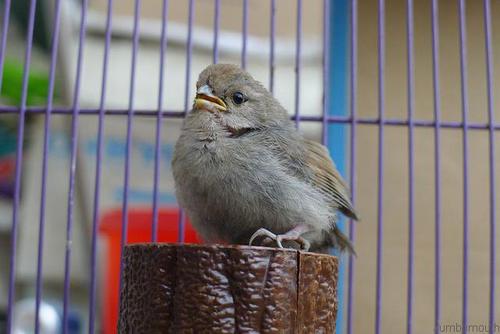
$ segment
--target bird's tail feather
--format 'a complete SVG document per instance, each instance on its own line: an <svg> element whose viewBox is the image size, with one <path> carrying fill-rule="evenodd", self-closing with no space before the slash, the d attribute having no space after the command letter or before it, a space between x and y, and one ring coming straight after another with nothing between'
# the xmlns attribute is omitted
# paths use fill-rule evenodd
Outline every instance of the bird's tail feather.
<svg viewBox="0 0 500 334"><path fill-rule="evenodd" d="M356 253L352 244L347 235L346 235L336 226L334 226L330 235L331 241L333 246L342 252L346 252L349 254L356 255Z"/></svg>

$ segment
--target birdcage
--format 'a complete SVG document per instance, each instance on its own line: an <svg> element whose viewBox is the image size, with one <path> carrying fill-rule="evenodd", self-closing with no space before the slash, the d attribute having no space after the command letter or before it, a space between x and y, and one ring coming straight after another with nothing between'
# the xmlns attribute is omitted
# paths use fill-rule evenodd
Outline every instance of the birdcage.
<svg viewBox="0 0 500 334"><path fill-rule="evenodd" d="M340 224L354 243L358 256L341 256L337 333L468 333L500 331L496 262L497 214L498 122L500 108L494 84L500 73L493 63L500 58L500 5L499 1L433 0L286 0L93 1L85 0L16 1L3 0L0 51L0 306L0 332L13 333L113 333L116 329L121 252L126 243L149 241L198 242L198 238L175 202L170 166L173 144L193 98L196 76L208 63L231 62L246 68L278 98L305 136L325 143L351 189L352 199L362 218L359 223L345 221Z"/></svg>

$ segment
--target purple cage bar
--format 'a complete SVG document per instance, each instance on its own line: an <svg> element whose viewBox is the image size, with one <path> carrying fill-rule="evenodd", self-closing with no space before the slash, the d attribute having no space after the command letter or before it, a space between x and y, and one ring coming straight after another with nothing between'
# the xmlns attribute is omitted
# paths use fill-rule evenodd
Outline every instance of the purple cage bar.
<svg viewBox="0 0 500 334"><path fill-rule="evenodd" d="M214 17L214 29L213 27L214 32L213 47L213 62L214 64L218 63L219 52L218 48L219 46L218 42L219 42L220 18L220 0L215 0Z"/></svg>
<svg viewBox="0 0 500 334"><path fill-rule="evenodd" d="M487 91L487 100L489 131L489 167L490 189L490 269L489 285L490 290L489 307L489 318L488 322L490 330L495 326L495 315L496 271L496 206L496 198L495 153L494 101L493 88L494 84L493 79L493 59L491 23L491 5L490 0L484 0L484 23L485 37L486 59Z"/></svg>
<svg viewBox="0 0 500 334"><path fill-rule="evenodd" d="M385 92L384 88L385 82L385 0L379 0L378 5L378 94L378 111L379 115L378 138L378 172L377 226L377 248L376 252L377 256L376 273L376 297L375 334L381 334L382 306L382 258L383 236L383 178L384 140L385 98L384 96Z"/></svg>
<svg viewBox="0 0 500 334"><path fill-rule="evenodd" d="M190 84L192 54L193 45L192 44L193 22L194 18L194 0L189 0L188 19L188 26L187 45L186 50L187 54L186 59L185 84L184 109L181 117L186 117L190 107L189 102L189 96L191 87ZM186 219L185 215L184 210L181 209L179 214L178 227L178 242L184 242L184 234ZM218 49L214 49L214 59L218 57ZM221 9L217 8L221 5L220 4L216 3L216 13ZM218 41L214 41L214 45L218 45ZM218 19L215 23L218 27ZM217 30L216 34L218 34L218 28Z"/></svg>
<svg viewBox="0 0 500 334"><path fill-rule="evenodd" d="M152 233L151 241L156 242L157 240L158 217L159 203L160 158L160 150L162 122L163 117L161 112L163 108L163 94L164 82L165 58L167 43L167 29L168 7L168 0L163 0L162 9L162 28L160 42L159 79L158 108L158 112L156 126L155 149L155 159L153 187L153 210Z"/></svg>
<svg viewBox="0 0 500 334"><path fill-rule="evenodd" d="M469 105L467 84L468 80L467 63L467 58L466 25L465 0L458 0L459 7L460 57L461 87L462 119L464 126L462 131L463 159L463 269L462 326L463 332L467 333L468 315L468 286L469 248L469 177L468 168L469 164L468 157L468 109Z"/></svg>
<svg viewBox="0 0 500 334"><path fill-rule="evenodd" d="M17 136L15 176L14 202L13 207L11 237L10 273L9 280L8 305L7 314L7 330L9 333L12 326L13 306L15 299L15 280L16 262L19 210L21 186L22 158L24 136L26 109L28 90L28 78L30 66L36 5L36 0L32 0L30 4L25 53L22 86L21 105L20 105ZM3 64L5 48L3 44L6 40L7 29L3 30L2 43L2 67L1 69L3 73ZM5 14L8 15L11 3L8 0L5 4ZM8 21L10 17L5 17L4 20Z"/></svg>
<svg viewBox="0 0 500 334"><path fill-rule="evenodd" d="M493 44L492 39L492 12L490 0L483 0L487 101L488 122L484 123L469 122L469 106L467 80L466 0L457 0L460 55L462 121L457 122L441 121L438 0L432 0L430 10L432 29L432 67L434 120L414 119L415 90L414 73L414 0L406 0L408 119L385 118L385 0L378 0L378 116L374 118L357 117L358 0L350 0L350 116L328 116L329 62L330 0L323 0L323 74L322 116L300 116L300 95L303 0L297 0L295 67L295 95L293 119L298 128L300 122L321 122L323 126L322 142L326 144L328 123L336 123L350 126L350 185L354 203L356 192L356 127L361 124L378 126L378 152L376 280L375 284L376 302L374 331L378 334L382 333L382 279L384 164L385 126L402 126L408 129L409 192L408 233L407 334L413 333L414 275L414 190L415 186L414 155L414 130L419 127L434 129L435 215L435 284L434 317L435 333L439 332L438 326L441 320L441 147L441 128L462 129L463 161L463 255L462 326L466 329L468 322L469 232L469 130L488 130L489 151L490 207L489 315L488 322L491 329L495 325L496 249L495 131L500 130L500 124L495 123L494 112ZM27 107L28 85L37 0L30 0L22 83L21 102L19 106L0 106L0 114L19 114L17 138L7 318L7 333L11 333L15 295L15 278L24 131L26 114L45 115L42 165L40 213L38 230L35 316L35 334L40 332L38 317L42 297L43 261L48 163L51 117L55 114L71 116L71 145L64 278L63 315L63 332L66 334L70 299L71 248L79 119L80 115L94 115L98 117L96 171L92 223L89 304L89 334L97 331L95 327L97 235L102 167L104 121L106 116L127 116L127 132L122 217L121 244L122 250L127 238L129 187L133 121L135 116L156 117L152 231L151 240L157 241L159 202L160 158L160 143L164 118L184 118L190 107L189 98L192 87L190 82L193 47L194 0L189 1L185 78L184 110L164 110L164 74L166 65L168 0L163 0L159 61L158 98L156 110L141 110L134 108L136 64L139 47L140 0L135 0L132 54L128 109L106 109L106 89L112 30L113 0L108 0L100 100L98 109L81 108L79 103L88 0L83 0L80 21L75 83L71 107L54 106L53 102L60 24L61 0L56 0L53 17L47 105L43 107ZM275 80L276 0L270 0L269 90L274 91ZM348 258L346 332L353 333L355 260L352 256ZM5 0L0 47L0 90L2 83L11 5L11 0ZM248 22L249 1L243 0L241 66L247 67ZM218 63L221 1L214 0L213 45L213 62ZM185 214L181 211L179 218L179 242L184 240ZM349 224L349 237L354 243L356 234L355 225Z"/></svg>
<svg viewBox="0 0 500 334"><path fill-rule="evenodd" d="M328 45L330 30L330 23L328 19L328 16L330 12L329 4L329 0L324 0L323 3L323 33L322 48L323 46L322 63L323 68L322 75L323 88L322 97L322 133L321 140L324 145L327 143L328 135L328 128L327 115L328 115L330 99L327 93L329 86L329 60L329 50Z"/></svg>
<svg viewBox="0 0 500 334"><path fill-rule="evenodd" d="M439 13L438 0L433 0L431 13L432 19L432 49L433 71L433 79L434 99L433 101L435 126L434 127L434 137L435 162L434 166L435 180L435 299L434 322L435 334L439 333L439 327L441 320L441 231L441 162L441 141L440 128L441 124L440 95L439 66L439 32L438 17Z"/></svg>
<svg viewBox="0 0 500 334"><path fill-rule="evenodd" d="M357 126L356 122L357 118L357 58L358 54L357 47L358 23L357 18L358 8L358 4L357 0L351 0L351 7L350 48L350 113L351 117L350 140L350 160L349 173L350 181L349 183L353 205L356 206L356 168L357 164L356 155L356 142ZM347 313L346 328L347 334L353 334L354 292L354 285L355 265L354 267L355 256L349 256L348 268ZM356 232L355 225L351 219L349 226L349 237L354 246ZM328 4L328 0L324 1Z"/></svg>
<svg viewBox="0 0 500 334"><path fill-rule="evenodd" d="M294 108L295 124L298 129L300 124L301 119L300 112L300 89L301 67L301 50L302 28L302 0L297 0L297 7L296 30L296 36L295 71L295 97ZM323 94L325 94L328 88L329 87L323 87Z"/></svg>
<svg viewBox="0 0 500 334"><path fill-rule="evenodd" d="M247 62L247 55L248 33L248 0L242 0L243 2L242 26L242 41L241 62L241 67L246 70Z"/></svg>
<svg viewBox="0 0 500 334"><path fill-rule="evenodd" d="M123 200L122 219L120 246L121 252L119 253L123 256L123 250L127 241L128 231L128 213L129 195L130 173L131 152L132 142L132 133L134 113L135 78L137 57L139 42L139 32L140 16L141 0L135 0L134 7L134 22L132 38L132 54L130 80L129 93L129 101L127 117L126 145L125 154L124 186ZM121 291L123 268L123 257L122 257L120 262L119 285Z"/></svg>
<svg viewBox="0 0 500 334"><path fill-rule="evenodd" d="M87 12L88 0L84 0L82 4L82 8L80 20L79 38L75 84L73 94L72 113L71 136L71 144L70 167L69 180L68 203L66 238L65 263L64 268L64 286L63 309L62 325L64 334L68 333L68 317L70 298L70 281L71 263L73 222L74 218L75 186L76 163L77 155L78 134L79 124L79 112L78 114L80 91L82 66L83 58L83 50L85 41Z"/></svg>
<svg viewBox="0 0 500 334"><path fill-rule="evenodd" d="M407 334L413 334L413 315L414 293L414 204L414 145L414 104L415 106L414 95L415 88L414 79L414 25L413 0L407 0L407 61L408 65L407 74L408 81L407 85L408 103L408 135L409 187L409 204L408 219L409 223L408 232L408 271L407 294Z"/></svg>
<svg viewBox="0 0 500 334"><path fill-rule="evenodd" d="M43 259L43 250L45 231L46 190L47 183L49 143L50 137L51 116L55 83L55 72L57 59L60 23L61 0L57 0L55 6L55 14L54 18L51 55L51 61L49 73L49 84L46 113L45 118L43 150L42 170L41 193L40 216L38 242L37 272L36 277L35 320L34 328L36 334L38 334L40 330L39 325L39 316L42 293L42 281Z"/></svg>
<svg viewBox="0 0 500 334"><path fill-rule="evenodd" d="M97 236L99 213L100 194L101 186L100 187L102 170L101 163L103 156L103 136L105 109L107 82L109 55L111 40L112 13L113 5L113 0L108 0L108 6L106 19L105 36L105 42L103 60L103 68L101 86L101 94L99 106L96 158L96 172L94 194L94 202L92 223L90 274L89 305L89 333L95 333L95 315L96 295L97 285L96 281L97 271Z"/></svg>
<svg viewBox="0 0 500 334"><path fill-rule="evenodd" d="M441 121L436 125L440 128L451 129L464 129L464 127L469 130L490 130L490 122L472 122L468 121L466 125L461 121ZM409 123L408 120L402 119L384 117L382 120L378 117L357 117L354 123L358 124L400 126L408 127ZM328 115L325 120L330 123L347 124L354 122L352 117L348 116ZM184 118L184 110L164 110L162 114L164 118ZM413 120L414 127L435 128L436 124L435 120ZM46 114L47 107L34 106L36 107L26 107L24 111L28 114ZM134 116L152 116L157 117L158 110L135 109ZM104 114L110 116L126 116L128 112L127 109L106 109ZM0 114L18 114L22 108L13 106L2 106L0 110ZM300 115L300 122L323 122L323 116L314 116ZM60 106L52 108L52 114L63 115L68 114L72 115L72 109ZM77 114L84 115L99 115L99 109L89 108L80 108ZM493 123L492 127L494 131L500 130L500 123ZM291 119L295 120L296 116L292 114Z"/></svg>
<svg viewBox="0 0 500 334"><path fill-rule="evenodd" d="M270 48L269 71L269 89L272 94L274 91L274 81L275 61L275 32L276 26L275 28L276 18L276 0L270 0Z"/></svg>

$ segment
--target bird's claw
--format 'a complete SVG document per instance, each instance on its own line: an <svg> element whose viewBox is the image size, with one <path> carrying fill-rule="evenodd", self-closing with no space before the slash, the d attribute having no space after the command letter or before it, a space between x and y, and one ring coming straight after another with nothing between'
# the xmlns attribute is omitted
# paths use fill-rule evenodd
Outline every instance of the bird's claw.
<svg viewBox="0 0 500 334"><path fill-rule="evenodd" d="M282 243L277 241L277 235L264 228L259 228L251 237L249 241L249 246L252 246L255 239L259 238L260 237L264 237L272 240L276 242L279 248L283 248Z"/></svg>
<svg viewBox="0 0 500 334"><path fill-rule="evenodd" d="M264 237L275 241L278 248L285 248L283 245L283 241L293 241L298 243L303 251L308 251L310 247L310 242L305 239L299 235L291 233L289 235L288 233L277 235L268 230L264 228L260 228L250 237L249 245L252 246L256 238L260 237Z"/></svg>
<svg viewBox="0 0 500 334"><path fill-rule="evenodd" d="M293 241L299 244L300 246L300 250L304 251L308 251L310 248L310 242L303 238L303 237L296 235L290 235L284 234L282 235L277 235L276 242L279 246L280 244L281 246L283 241ZM280 249L284 247L280 246Z"/></svg>

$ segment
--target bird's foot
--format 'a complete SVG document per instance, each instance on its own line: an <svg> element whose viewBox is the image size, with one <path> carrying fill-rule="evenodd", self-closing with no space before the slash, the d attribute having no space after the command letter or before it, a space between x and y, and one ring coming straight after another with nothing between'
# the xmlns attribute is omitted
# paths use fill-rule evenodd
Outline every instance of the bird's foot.
<svg viewBox="0 0 500 334"><path fill-rule="evenodd" d="M264 228L259 228L251 237L249 241L249 246L252 246L254 242L257 238L263 238L263 240L262 244L267 246L269 243L269 241L273 241L277 243L278 247L283 248L281 244L277 242L277 235L268 230Z"/></svg>
<svg viewBox="0 0 500 334"><path fill-rule="evenodd" d="M295 228L291 230L284 234L278 234L280 235L275 234L268 230L264 228L260 228L252 235L250 239L249 244L251 246L255 240L255 239L263 237L265 241L266 240L270 240L274 241L279 248L289 248L283 246L283 242L291 241L297 243L300 247L300 249L304 251L308 251L310 247L310 243L305 239L301 236L304 232L302 228Z"/></svg>

